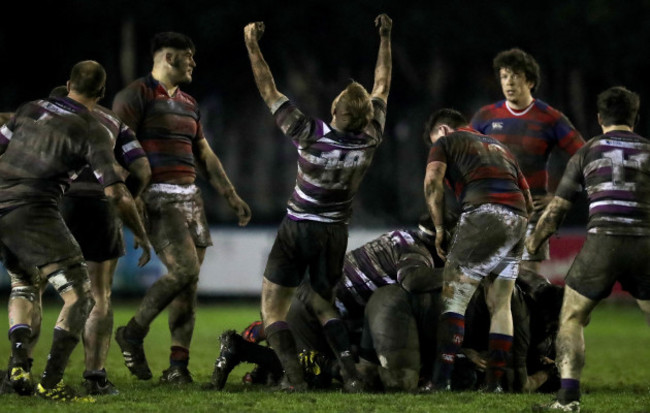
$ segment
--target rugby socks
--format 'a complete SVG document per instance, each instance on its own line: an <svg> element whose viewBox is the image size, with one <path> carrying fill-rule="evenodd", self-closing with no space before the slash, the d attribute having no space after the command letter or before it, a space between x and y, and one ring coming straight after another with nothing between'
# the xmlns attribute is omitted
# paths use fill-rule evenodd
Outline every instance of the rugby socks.
<svg viewBox="0 0 650 413"><path fill-rule="evenodd" d="M144 327L138 324L135 320L135 318L131 318L127 324L124 333L126 340L131 342L135 344L141 344L144 338L147 334L149 330L149 327Z"/></svg>
<svg viewBox="0 0 650 413"><path fill-rule="evenodd" d="M179 346L171 346L170 351L170 366L175 366L187 368L189 361L189 349Z"/></svg>
<svg viewBox="0 0 650 413"><path fill-rule="evenodd" d="M487 373L486 378L488 390L494 390L501 385L503 387L501 382L510 361L511 351L513 340L513 336L495 333L489 333L488 350Z"/></svg>
<svg viewBox="0 0 650 413"><path fill-rule="evenodd" d="M283 321L278 321L266 327L267 342L276 353L292 386L302 387L306 386L303 369L299 362L297 349L295 341L287 323Z"/></svg>
<svg viewBox="0 0 650 413"><path fill-rule="evenodd" d="M257 364L272 372L274 375L279 376L282 372L282 365L275 351L268 347L250 342L238 335L234 335L235 347L234 352L240 361Z"/></svg>
<svg viewBox="0 0 650 413"><path fill-rule="evenodd" d="M561 379L561 387L557 394L557 400L562 404L568 404L574 401L579 401L581 396L580 389L580 381L576 379Z"/></svg>
<svg viewBox="0 0 650 413"><path fill-rule="evenodd" d="M26 324L18 324L11 327L9 330L8 336L11 343L11 367L15 367L18 366L28 370L30 366L29 361L28 348L29 350L32 331L30 326Z"/></svg>
<svg viewBox="0 0 650 413"><path fill-rule="evenodd" d="M343 321L339 319L329 319L323 327L323 331L330 347L333 351L341 367L341 374L344 380L356 379L358 376L355 364L355 360L352 354L350 341L348 331Z"/></svg>
<svg viewBox="0 0 650 413"><path fill-rule="evenodd" d="M434 374L433 381L434 385L437 389L444 390L450 385L451 376L456 355L460 350L464 339L465 319L464 315L451 312L446 312L439 317L437 356L434 368Z"/></svg>
<svg viewBox="0 0 650 413"><path fill-rule="evenodd" d="M53 335L52 345L42 377L41 384L44 388L49 389L53 388L61 381L70 356L79 341L79 337L65 330L55 327Z"/></svg>

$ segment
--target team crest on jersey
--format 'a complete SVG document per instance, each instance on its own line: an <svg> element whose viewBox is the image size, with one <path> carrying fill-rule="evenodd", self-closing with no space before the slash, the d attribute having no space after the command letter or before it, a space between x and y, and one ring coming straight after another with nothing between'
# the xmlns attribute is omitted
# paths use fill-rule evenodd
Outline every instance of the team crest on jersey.
<svg viewBox="0 0 650 413"><path fill-rule="evenodd" d="M493 123L492 121L492 130L502 130L503 128L503 122L498 121L494 121Z"/></svg>

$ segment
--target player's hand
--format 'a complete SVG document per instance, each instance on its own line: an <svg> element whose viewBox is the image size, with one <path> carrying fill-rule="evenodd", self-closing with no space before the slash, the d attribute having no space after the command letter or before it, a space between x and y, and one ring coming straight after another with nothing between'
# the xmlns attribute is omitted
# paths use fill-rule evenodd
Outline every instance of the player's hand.
<svg viewBox="0 0 650 413"><path fill-rule="evenodd" d="M375 18L375 26L379 28L379 36L385 36L390 35L392 27L392 20L387 14L381 14Z"/></svg>
<svg viewBox="0 0 650 413"><path fill-rule="evenodd" d="M246 25L244 29L244 36L246 42L257 42L261 39L263 35L265 30L265 26L263 22L254 22Z"/></svg>
<svg viewBox="0 0 650 413"><path fill-rule="evenodd" d="M246 226L249 222L251 218L252 214L251 210L247 203L242 200L237 194L233 192L227 199L228 203L235 212L239 219L238 226Z"/></svg>
<svg viewBox="0 0 650 413"><path fill-rule="evenodd" d="M462 351L475 365L477 369L481 371L485 371L487 367L487 361L483 358L481 356L476 350L467 348L464 348Z"/></svg>
<svg viewBox="0 0 650 413"><path fill-rule="evenodd" d="M553 194L548 194L544 195L538 195L532 196L533 205L533 209L534 213L539 214L543 211L553 198Z"/></svg>
<svg viewBox="0 0 650 413"><path fill-rule="evenodd" d="M151 249L152 247L148 238L144 237L146 238L143 239L135 235L134 240L134 249L142 248L142 253L138 261L138 267L142 267L150 261L151 257Z"/></svg>
<svg viewBox="0 0 650 413"><path fill-rule="evenodd" d="M443 246L445 236L445 232L443 231L436 231L435 245L438 256L444 261L446 261L446 252Z"/></svg>

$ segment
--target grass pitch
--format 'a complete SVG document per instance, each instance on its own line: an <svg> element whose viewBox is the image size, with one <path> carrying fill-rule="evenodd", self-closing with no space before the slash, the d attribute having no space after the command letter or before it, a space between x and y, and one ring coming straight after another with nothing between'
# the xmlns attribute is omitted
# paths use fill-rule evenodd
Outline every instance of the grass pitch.
<svg viewBox="0 0 650 413"><path fill-rule="evenodd" d="M240 331L252 321L259 318L259 304L254 302L203 302L199 304L191 353L190 368L196 383L182 387L172 387L157 383L161 373L168 365L169 349L169 336L165 313L155 321L145 342L145 347L154 378L149 381L138 381L129 373L113 339L106 367L110 378L120 391L120 395L99 397L95 404L75 403L69 404L50 402L31 397L8 395L0 396L0 412L61 411L90 412L96 413L118 411L170 413L201 412L405 412L519 412L530 411L530 405L549 401L553 395L534 394L529 395L462 393L423 395L395 394L386 395L366 394L358 395L344 394L337 391L288 394L272 392L267 388L241 385L241 377L253 367L245 364L237 367L231 374L225 389L221 392L205 390L200 386L209 381L215 359L218 354L218 336L223 330L231 328ZM582 412L650 412L650 367L650 331L639 309L630 303L604 302L594 312L591 323L585 331L587 356L582 383L583 391ZM35 353L34 373L38 376L42 372L51 341L52 329L59 310L59 302L50 302L45 306L42 336ZM83 366L83 351L80 344L72 355L65 377L67 383L81 390ZM125 324L135 311L135 303L119 303L115 303L115 327ZM0 354L9 355L8 339L0 340ZM0 313L6 320L6 309Z"/></svg>

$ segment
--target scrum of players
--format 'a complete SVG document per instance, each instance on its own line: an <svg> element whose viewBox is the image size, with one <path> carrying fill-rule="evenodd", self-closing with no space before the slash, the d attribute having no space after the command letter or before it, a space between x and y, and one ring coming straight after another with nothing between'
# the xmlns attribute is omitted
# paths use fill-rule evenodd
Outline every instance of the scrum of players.
<svg viewBox="0 0 650 413"><path fill-rule="evenodd" d="M610 87L597 96L598 121L603 133L586 142L564 114L532 95L540 85L540 67L531 55L516 48L497 53L492 65L505 99L481 108L470 120L453 108L436 109L424 123L424 141L430 148L422 189L427 210L419 221L391 231L347 252L348 226L354 198L383 138L392 73L391 19L383 13L374 20L380 40L372 89L350 81L332 101L329 121L310 117L279 91L259 45L266 28L261 21L244 26L244 40L257 89L278 126L298 151L296 183L266 263L261 290L261 318L239 332L223 331L209 387L223 390L233 368L242 362L256 364L242 382L275 386L286 393L333 387L348 392L439 392L476 390L487 392L556 392L556 399L536 410L580 411L580 374L584 363L582 332L593 309L618 280L650 318L650 294L644 292L650 264L634 254L639 242L650 242L650 142L634 133L639 107L639 95L621 86ZM252 215L204 137L197 101L180 88L193 77L195 45L186 34L163 31L151 38L152 71L119 91L110 109L98 103L104 96L107 73L98 61L81 61L73 67L66 85L54 88L48 97L23 104L12 113L3 113L0 137L0 245L3 263L10 275L9 320L10 359L0 390L60 401L92 401L94 396L118 394L104 367L113 331L110 291L115 264L124 253L123 223L134 233L135 248L141 248L140 267L150 260L152 247L168 271L147 290L131 319L113 333L128 369L139 381L153 378L142 346L153 321L165 308L169 314L170 346L169 365L160 378L162 384L185 384L194 381L188 368L200 269L207 248L212 245L201 192L195 183L198 171L226 201L244 227ZM565 287L550 283L539 271L541 262L549 258L548 241L583 190L589 195L588 238L568 274ZM52 285L63 301L42 377L32 377L32 354L41 330L41 295L46 285ZM82 338L85 357L82 393L62 381L68 358ZM555 193L548 192L548 156L555 147L571 156Z"/></svg>

